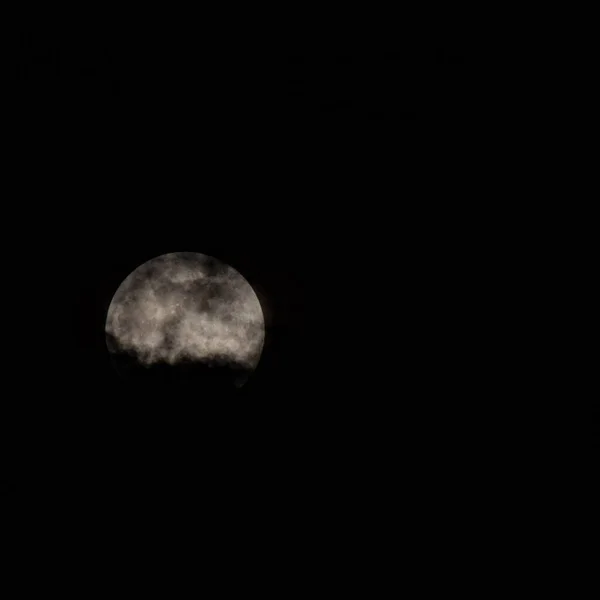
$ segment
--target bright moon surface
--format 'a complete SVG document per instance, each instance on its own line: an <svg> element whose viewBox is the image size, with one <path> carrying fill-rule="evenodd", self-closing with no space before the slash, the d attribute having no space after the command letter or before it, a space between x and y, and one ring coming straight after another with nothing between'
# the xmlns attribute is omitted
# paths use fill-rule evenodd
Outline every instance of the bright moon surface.
<svg viewBox="0 0 600 600"><path fill-rule="evenodd" d="M132 272L120 285L113 298L108 310L105 329L110 353L124 352L135 355L136 360L146 367L160 363L174 366L183 361L210 364L233 365L250 373L259 363L265 336L264 318L259 300L249 283L236 270L212 257L203 254L183 252L162 255L146 262Z"/></svg>

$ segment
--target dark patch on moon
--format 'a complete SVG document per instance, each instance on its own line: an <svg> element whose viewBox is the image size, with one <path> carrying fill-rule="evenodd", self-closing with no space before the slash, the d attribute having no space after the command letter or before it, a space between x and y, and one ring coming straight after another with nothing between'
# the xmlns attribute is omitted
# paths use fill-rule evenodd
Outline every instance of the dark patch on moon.
<svg viewBox="0 0 600 600"><path fill-rule="evenodd" d="M183 359L173 365L162 361L149 365L141 363L133 352L122 349L112 335L107 341L111 349L110 361L115 371L121 378L137 385L142 389L147 389L155 391L165 391L165 388L174 389L181 389L189 387L194 393L209 394L233 392L244 384L252 374L252 370L226 357L215 356L201 361L189 359Z"/></svg>

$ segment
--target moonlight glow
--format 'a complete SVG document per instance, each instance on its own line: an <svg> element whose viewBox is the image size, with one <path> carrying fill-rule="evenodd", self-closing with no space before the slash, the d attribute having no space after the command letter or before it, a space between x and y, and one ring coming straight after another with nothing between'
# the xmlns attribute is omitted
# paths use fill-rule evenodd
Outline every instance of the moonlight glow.
<svg viewBox="0 0 600 600"><path fill-rule="evenodd" d="M249 283L233 268L211 257L196 253L173 253L160 256L141 265L126 278L115 293L108 311L106 323L107 346L112 353L126 352L134 356L141 365L148 366L161 363L174 366L186 360L206 364L233 365L248 372L255 369L259 361L264 341L264 318L258 298Z"/></svg>

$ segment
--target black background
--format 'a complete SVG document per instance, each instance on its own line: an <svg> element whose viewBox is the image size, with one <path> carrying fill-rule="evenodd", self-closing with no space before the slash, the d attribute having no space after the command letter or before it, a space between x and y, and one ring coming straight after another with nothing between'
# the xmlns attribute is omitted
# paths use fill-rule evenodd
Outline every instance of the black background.
<svg viewBox="0 0 600 600"><path fill-rule="evenodd" d="M255 399L242 404L257 407L295 406L302 413L333 416L339 405L360 406L360 395L394 394L395 383L376 374L422 350L417 329L429 330L437 317L431 288L432 272L444 259L430 259L453 239L447 218L455 218L437 180L451 176L453 167L435 160L453 119L464 120L469 100L467 90L456 96L468 67L460 45L406 37L392 43L335 43L295 40L268 47L244 38L225 44L215 39L90 34L23 36L23 57L18 66L17 155L25 166L18 194L36 217L28 222L27 245L37 253L36 274L52 291L61 316L56 354L66 361L65 373L49 368L71 394L113 397L121 389L107 366L103 322L113 292L125 276L141 262L167 251L196 251L211 254L235 266L257 287L269 313L270 329L263 364L244 394ZM453 143L458 151L464 142L457 138Z"/></svg>
<svg viewBox="0 0 600 600"><path fill-rule="evenodd" d="M206 507L197 519L244 528L247 521L276 521L301 531L330 520L341 537L354 501L374 494L383 505L391 501L399 485L409 514L427 513L428 528L453 528L448 513L486 511L488 494L498 499L498 481L511 476L531 486L531 467L549 448L522 449L534 443L526 392L505 374L518 366L502 342L488 346L511 321L506 314L519 295L501 285L507 269L490 241L498 235L505 205L496 203L501 182L488 176L490 159L483 141L496 130L498 112L487 64L460 35L412 33L409 27L394 35L340 41L299 36L230 36L205 31L200 39L188 31L132 32L23 33L16 47L11 169L15 180L4 227L14 260L9 262L20 318L18 382L6 411L12 459L8 485L34 506L36 496L75 497L66 510L84 513L102 505L118 522L139 517L156 500ZM196 251L216 256L241 272L258 291L268 319L267 341L259 368L239 395L230 399L199 398L192 388L165 396L145 393L119 380L110 368L103 332L107 307L121 280L143 262L164 252Z"/></svg>

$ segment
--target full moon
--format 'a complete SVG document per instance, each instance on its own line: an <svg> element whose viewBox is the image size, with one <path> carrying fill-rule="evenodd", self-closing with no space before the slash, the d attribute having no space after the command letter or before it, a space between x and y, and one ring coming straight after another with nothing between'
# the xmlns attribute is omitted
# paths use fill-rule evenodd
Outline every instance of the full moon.
<svg viewBox="0 0 600 600"><path fill-rule="evenodd" d="M192 380L213 389L242 386L259 363L265 336L264 317L258 297L246 279L233 268L213 257L198 253L180 252L158 256L144 263L127 276L115 293L108 310L105 328L107 346L114 366L120 374L153 381L188 382Z"/></svg>

